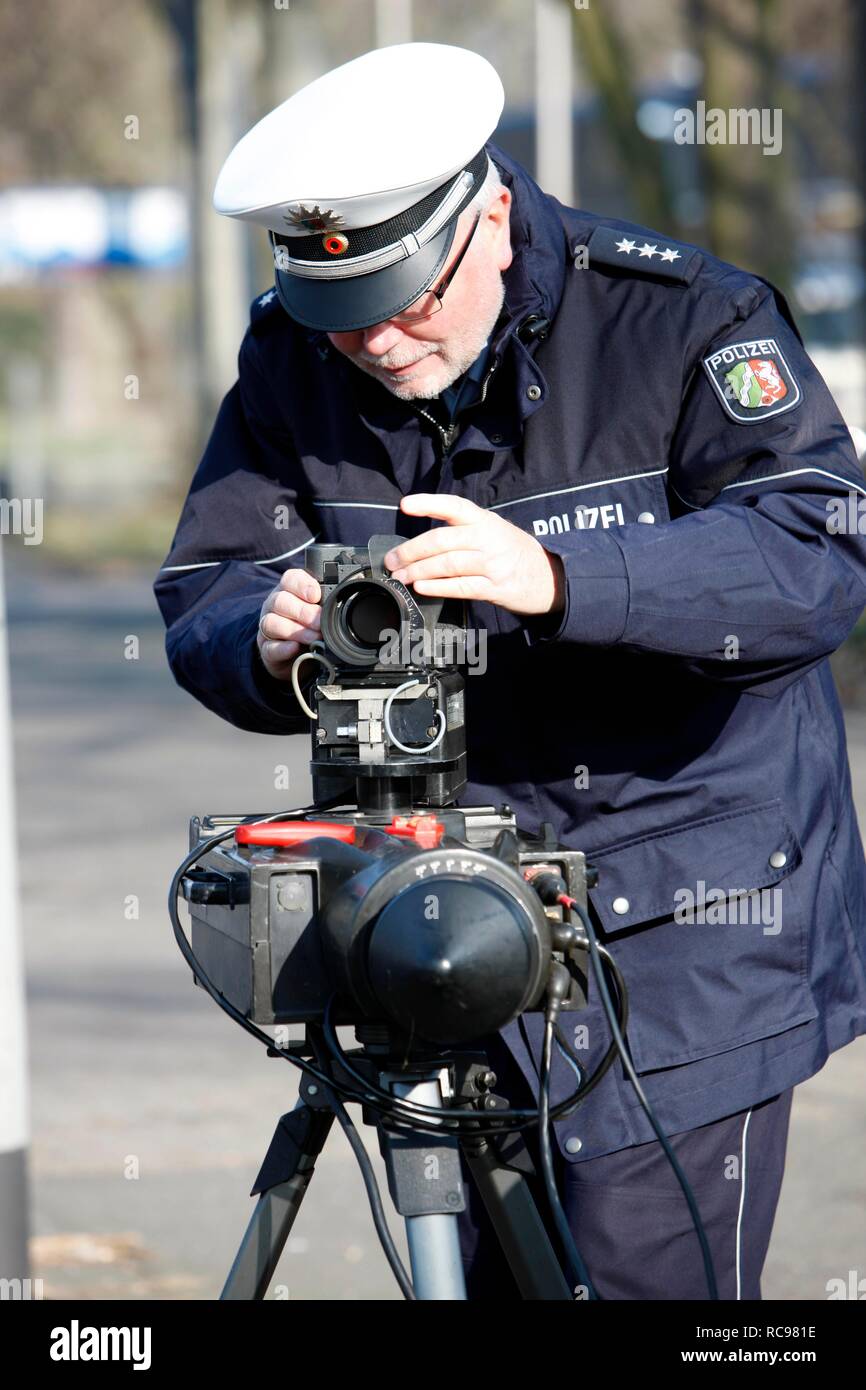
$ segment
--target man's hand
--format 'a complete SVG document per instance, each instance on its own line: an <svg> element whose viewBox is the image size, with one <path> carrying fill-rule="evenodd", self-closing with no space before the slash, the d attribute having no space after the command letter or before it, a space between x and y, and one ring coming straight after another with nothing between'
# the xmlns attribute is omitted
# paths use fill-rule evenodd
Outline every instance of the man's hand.
<svg viewBox="0 0 866 1390"><path fill-rule="evenodd" d="M442 494L415 494L402 498L401 508L406 514L437 518L449 523L402 543L384 557L393 578L413 586L418 594L490 602L520 615L545 614L563 609L565 580L560 558L549 553L524 531L465 498Z"/></svg>
<svg viewBox="0 0 866 1390"><path fill-rule="evenodd" d="M257 637L257 645L265 668L274 677L281 680L290 680L292 665L302 646L307 646L320 637L321 608L320 604L321 590L317 580L300 569L292 567L285 571L278 586L269 594L262 606Z"/></svg>

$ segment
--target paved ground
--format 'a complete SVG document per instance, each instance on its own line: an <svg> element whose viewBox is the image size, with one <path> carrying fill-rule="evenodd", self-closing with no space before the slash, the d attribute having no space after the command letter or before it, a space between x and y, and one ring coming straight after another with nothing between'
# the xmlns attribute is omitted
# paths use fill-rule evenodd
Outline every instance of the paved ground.
<svg viewBox="0 0 866 1390"><path fill-rule="evenodd" d="M196 811L267 811L309 797L306 741L245 734L216 719L173 685L164 662L162 625L145 579L92 582L49 581L29 569L7 575L15 721L15 749L29 1002L33 1127L32 1173L36 1269L48 1296L211 1298L218 1293L253 1205L247 1194L278 1117L295 1102L295 1074L234 1027L192 983L172 937L165 907L167 881L185 851L187 818ZM866 1140L863 1074L866 1040L858 1040L796 1093L788 1169L765 1278L766 1297L822 1299L827 1279L866 1271L866 1181L861 1158ZM392 1299L398 1295L372 1229L360 1175L342 1132L335 1128L275 1280L294 1299ZM866 823L866 719L852 716L849 735L862 825ZM274 791L281 766L290 766L290 793ZM124 659L130 636L139 638L138 660ZM130 895L138 899L138 918L127 916ZM372 1139L377 1170L384 1191L384 1170ZM406 1250L398 1220L391 1223L401 1249Z"/></svg>

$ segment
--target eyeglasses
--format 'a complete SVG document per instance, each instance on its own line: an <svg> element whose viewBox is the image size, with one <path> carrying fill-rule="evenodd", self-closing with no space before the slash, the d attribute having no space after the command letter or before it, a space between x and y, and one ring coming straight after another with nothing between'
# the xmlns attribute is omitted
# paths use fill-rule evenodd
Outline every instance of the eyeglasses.
<svg viewBox="0 0 866 1390"><path fill-rule="evenodd" d="M429 318L440 310L443 297L467 251L482 214L478 212L469 235L456 259L447 274L435 289L425 291L408 309L389 316L389 321L400 323L414 323Z"/></svg>
<svg viewBox="0 0 866 1390"><path fill-rule="evenodd" d="M441 309L441 302L447 289L451 283L466 253L482 216L482 212L478 212L466 241L448 272L435 289L428 289L408 308L390 316L385 322L391 321L403 324L412 324L429 318ZM280 259L280 255L287 256L288 239L281 234L271 231L269 234L273 248L275 265L278 270L289 268Z"/></svg>

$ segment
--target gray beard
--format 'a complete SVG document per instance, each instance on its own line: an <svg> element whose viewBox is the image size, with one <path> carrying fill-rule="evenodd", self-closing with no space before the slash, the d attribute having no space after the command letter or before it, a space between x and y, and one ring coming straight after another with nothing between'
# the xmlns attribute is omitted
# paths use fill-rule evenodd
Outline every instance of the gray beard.
<svg viewBox="0 0 866 1390"><path fill-rule="evenodd" d="M439 400L443 391L457 385L465 374L477 359L490 339L503 311L504 297L504 284L503 295L498 306L493 313L487 316L489 321L479 327L479 338L477 350L471 360L462 367L434 393L424 395L419 393L414 399L423 400Z"/></svg>

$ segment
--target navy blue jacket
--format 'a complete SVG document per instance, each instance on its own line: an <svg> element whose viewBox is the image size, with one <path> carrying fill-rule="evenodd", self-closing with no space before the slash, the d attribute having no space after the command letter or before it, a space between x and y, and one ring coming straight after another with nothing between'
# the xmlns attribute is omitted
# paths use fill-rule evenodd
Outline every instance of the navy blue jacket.
<svg viewBox="0 0 866 1390"><path fill-rule="evenodd" d="M471 604L469 622L489 633L486 674L467 678L469 776L463 804L509 801L528 830L550 820L564 843L585 851L601 872L592 905L632 993L628 1037L637 1069L668 1133L695 1127L760 1101L814 1074L832 1051L866 1030L866 865L852 801L843 723L827 657L847 636L866 601L866 538L834 517L852 518L866 491L848 431L803 345L783 298L767 283L686 244L561 205L493 143L487 147L512 195L512 247L503 313L492 334L481 398L447 431L424 406L400 401L314 333L291 321L270 291L257 299L239 357L239 380L225 398L155 589L167 626L167 654L177 681L210 709L242 728L272 733L309 731L288 687L267 675L254 648L260 606L288 564L302 566L311 539L361 545L376 531L415 535L430 523L399 513L400 496L418 490L460 493L528 531L562 557L567 581L566 611L557 618L522 618L492 604ZM568 1160L579 1161L653 1138L619 1063L575 1115L556 1127ZM609 1045L605 1022L595 999L584 1013L566 1016L590 1068ZM503 1031L526 1076L535 1077L541 1019L532 1015ZM557 1053L552 1084L559 1099L572 1089L573 1073Z"/></svg>

